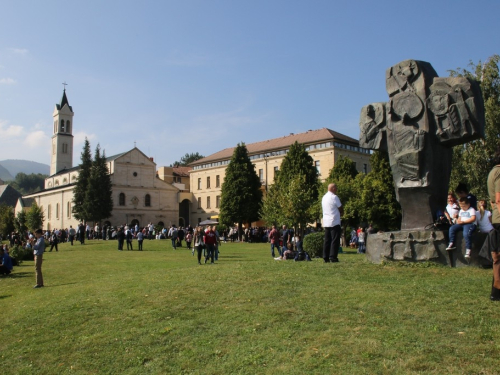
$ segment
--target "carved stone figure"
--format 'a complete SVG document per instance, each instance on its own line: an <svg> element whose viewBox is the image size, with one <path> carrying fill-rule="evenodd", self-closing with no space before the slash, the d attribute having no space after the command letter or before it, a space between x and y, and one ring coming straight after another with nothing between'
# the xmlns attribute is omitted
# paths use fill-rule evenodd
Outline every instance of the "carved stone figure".
<svg viewBox="0 0 500 375"><path fill-rule="evenodd" d="M388 69L386 73L386 87L389 97L389 103L373 103L362 108L360 119L360 146L388 152L395 185L397 198L402 208L402 229L423 229L433 221L435 213L445 206L451 168L452 147L484 136L484 106L478 82L462 77L439 78L431 65L427 62L412 60L406 60Z"/></svg>

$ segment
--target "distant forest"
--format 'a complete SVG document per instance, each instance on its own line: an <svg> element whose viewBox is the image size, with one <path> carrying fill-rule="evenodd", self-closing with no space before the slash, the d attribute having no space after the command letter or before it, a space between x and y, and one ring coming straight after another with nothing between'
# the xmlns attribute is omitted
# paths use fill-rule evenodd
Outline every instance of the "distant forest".
<svg viewBox="0 0 500 375"><path fill-rule="evenodd" d="M44 182L47 175L38 173L39 174L26 174L21 172L16 175L14 181L8 181L8 184L24 195L33 193L40 190L44 189Z"/></svg>

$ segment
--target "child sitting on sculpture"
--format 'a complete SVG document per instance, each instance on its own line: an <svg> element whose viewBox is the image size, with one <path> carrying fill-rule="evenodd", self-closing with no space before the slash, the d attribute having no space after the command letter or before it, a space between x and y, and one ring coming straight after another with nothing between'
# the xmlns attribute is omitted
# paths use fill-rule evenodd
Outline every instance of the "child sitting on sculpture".
<svg viewBox="0 0 500 375"><path fill-rule="evenodd" d="M457 232L461 230L463 231L463 237L465 241L466 245L466 249L465 258L470 258L472 243L471 237L476 228L476 210L472 207L468 198L466 197L461 197L459 200L460 211L459 212L456 224L452 225L449 230L449 246L445 249L449 251L456 249L455 243L455 237Z"/></svg>

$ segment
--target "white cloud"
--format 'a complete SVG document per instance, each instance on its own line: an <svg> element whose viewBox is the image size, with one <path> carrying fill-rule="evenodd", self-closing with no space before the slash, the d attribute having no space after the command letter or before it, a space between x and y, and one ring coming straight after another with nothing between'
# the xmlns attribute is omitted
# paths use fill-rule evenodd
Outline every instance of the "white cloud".
<svg viewBox="0 0 500 375"><path fill-rule="evenodd" d="M0 78L0 84L10 85L12 84L16 84L17 82L17 81L11 78Z"/></svg>
<svg viewBox="0 0 500 375"><path fill-rule="evenodd" d="M40 130L36 130L38 131L29 132L25 137L23 142L26 146L34 148L42 148L46 150L50 149L50 138L46 135L44 131Z"/></svg>
<svg viewBox="0 0 500 375"><path fill-rule="evenodd" d="M96 138L96 135L94 134L89 134L85 132L79 132L74 134L74 150L77 150L77 146L83 146L86 137L89 141L90 141Z"/></svg>
<svg viewBox="0 0 500 375"><path fill-rule="evenodd" d="M3 142L11 140L19 137L23 134L24 130L23 126L17 125L7 125L7 121L4 121L0 120L0 138L1 138Z"/></svg>
<svg viewBox="0 0 500 375"><path fill-rule="evenodd" d="M29 51L27 49L19 48L10 48L10 51L16 54L24 55L28 54Z"/></svg>

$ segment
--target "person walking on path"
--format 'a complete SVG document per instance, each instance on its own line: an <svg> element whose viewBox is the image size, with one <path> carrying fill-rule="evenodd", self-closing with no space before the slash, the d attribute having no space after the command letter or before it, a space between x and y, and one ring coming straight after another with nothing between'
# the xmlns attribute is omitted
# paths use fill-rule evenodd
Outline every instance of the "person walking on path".
<svg viewBox="0 0 500 375"><path fill-rule="evenodd" d="M45 250L45 240L43 235L43 231L40 229L35 230L35 236L36 240L34 239L31 240L32 242L35 265L36 277L36 284L33 288L39 288L44 287L43 277L42 272L42 268L43 254Z"/></svg>
<svg viewBox="0 0 500 375"><path fill-rule="evenodd" d="M343 213L342 203L337 195L337 187L334 183L328 184L328 192L322 197L323 226L325 231L323 253L323 258L325 263L332 262L338 262L338 254L340 246L341 228L341 217Z"/></svg>

